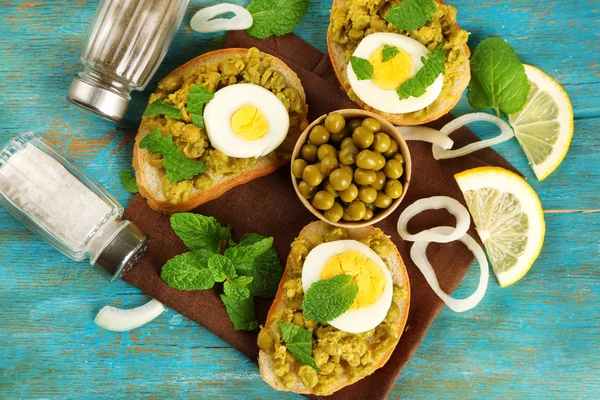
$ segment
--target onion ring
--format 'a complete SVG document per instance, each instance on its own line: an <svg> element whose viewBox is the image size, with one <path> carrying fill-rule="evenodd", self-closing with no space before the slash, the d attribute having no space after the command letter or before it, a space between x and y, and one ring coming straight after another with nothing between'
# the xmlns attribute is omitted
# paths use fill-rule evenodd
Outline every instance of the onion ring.
<svg viewBox="0 0 600 400"><path fill-rule="evenodd" d="M139 327L153 320L166 310L163 304L154 299L141 306L130 309L121 309L110 306L103 307L97 315L94 321L100 327L110 331L119 332L128 331Z"/></svg>
<svg viewBox="0 0 600 400"><path fill-rule="evenodd" d="M433 197L421 199L416 201L404 210L398 219L397 228L399 234L404 240L413 241L423 241L443 243L447 243L457 240L465 235L470 225L470 216L468 211L463 205L453 198L446 196L433 196ZM424 230L414 235L409 233L407 229L408 222L416 215L423 211L433 209L435 210L444 208L455 216L457 223L453 231L449 233L440 233L436 228Z"/></svg>
<svg viewBox="0 0 600 400"><path fill-rule="evenodd" d="M486 292L489 279L489 268L487 260L482 248L470 235L466 234L458 239L475 255L480 267L480 277L478 286L475 292L465 299L455 299L444 292L440 287L435 272L428 259L426 253L427 247L430 242L426 241L420 241L413 244L410 254L413 261L419 269L432 289L449 308L456 312L461 312L469 310L475 307L481 300ZM455 231L455 227L442 226L431 229L431 231L441 234L449 235Z"/></svg>
<svg viewBox="0 0 600 400"><path fill-rule="evenodd" d="M249 11L238 5L227 3L223 3L201 9L192 17L190 24L191 28L198 32L204 33L220 31L243 30L251 27L253 23L253 18ZM220 15L228 12L232 12L235 14L233 18L214 18Z"/></svg>
<svg viewBox="0 0 600 400"><path fill-rule="evenodd" d="M501 143L515 136L511 127L501 119L493 115L482 113L470 113L455 119L444 126L440 131L443 134L448 136L459 128L471 122L481 121L490 122L498 126L501 130L500 135L490 139L475 142L458 149L449 150L435 144L432 147L433 157L437 160L454 158L463 156L484 148Z"/></svg>
<svg viewBox="0 0 600 400"><path fill-rule="evenodd" d="M396 129L406 141L425 141L439 146L444 149L451 149L454 143L448 136L435 129L422 126L416 126L406 127L396 126Z"/></svg>

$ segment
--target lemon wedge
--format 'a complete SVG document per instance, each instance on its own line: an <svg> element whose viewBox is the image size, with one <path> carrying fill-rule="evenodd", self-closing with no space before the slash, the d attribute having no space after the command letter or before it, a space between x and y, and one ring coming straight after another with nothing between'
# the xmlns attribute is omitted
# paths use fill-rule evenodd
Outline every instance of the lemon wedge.
<svg viewBox="0 0 600 400"><path fill-rule="evenodd" d="M529 270L537 258L542 248L545 234L545 222L542 206L536 193L530 185L519 175L499 167L481 167L464 171L454 176L463 194L479 235L484 245L495 274L501 287L506 287L520 280Z"/></svg>
<svg viewBox="0 0 600 400"><path fill-rule="evenodd" d="M531 88L526 104L520 112L508 115L509 121L519 142L525 153L537 178L541 181L551 174L561 163L568 151L574 130L573 113L571 103L567 94L559 83L539 69L530 65L524 64L525 69Z"/></svg>

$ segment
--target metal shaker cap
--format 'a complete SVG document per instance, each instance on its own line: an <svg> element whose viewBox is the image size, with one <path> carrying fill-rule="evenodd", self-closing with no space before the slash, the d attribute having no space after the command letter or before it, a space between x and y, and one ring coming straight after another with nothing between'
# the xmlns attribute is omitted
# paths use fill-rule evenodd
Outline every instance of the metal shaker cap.
<svg viewBox="0 0 600 400"><path fill-rule="evenodd" d="M123 117L129 103L129 99L111 91L84 81L79 78L74 78L71 83L68 93L68 98L77 105L100 116L100 117L114 121L120 121Z"/></svg>
<svg viewBox="0 0 600 400"><path fill-rule="evenodd" d="M94 269L111 281L119 278L124 271L135 264L146 248L147 237L134 223L128 223L114 238L98 256L94 265Z"/></svg>

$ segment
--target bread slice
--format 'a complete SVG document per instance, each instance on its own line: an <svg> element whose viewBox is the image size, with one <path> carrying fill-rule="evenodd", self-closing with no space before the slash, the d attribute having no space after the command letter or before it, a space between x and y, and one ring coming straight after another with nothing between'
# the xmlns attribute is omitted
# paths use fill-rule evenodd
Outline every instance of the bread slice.
<svg viewBox="0 0 600 400"><path fill-rule="evenodd" d="M381 234L378 240L384 240L390 243L394 251L381 257L389 268L391 273L394 286L404 288L407 294L396 303L400 311L398 319L399 325L396 343L380 360L367 371L367 376L383 366L389 359L403 332L409 312L410 296L410 289L409 280L406 268L396 247L390 239L377 228L370 226L356 229L346 229L348 239L359 240ZM286 388L277 378L274 371L275 362L273 357L260 349L258 361L261 374L264 381L277 390L290 391L302 394L316 394L315 390L305 386L298 377L292 388ZM280 282L277 294L269 311L265 325L267 329L271 326L271 320L274 314L280 312L286 308L283 302L284 290L284 284L288 278L288 269L292 261L291 253L287 260L286 269ZM300 232L299 237L309 238L318 235L322 235L326 232L336 228L322 221L317 221L309 224ZM327 393L319 393L319 395L329 395L352 383L347 376L342 376L337 384L333 386L331 391Z"/></svg>
<svg viewBox="0 0 600 400"><path fill-rule="evenodd" d="M162 181L165 171L151 165L146 162L148 150L139 148L140 142L151 130L142 119L135 141L133 153L133 166L136 172L136 178L141 196L146 198L149 206L154 210L165 213L172 213L186 211L193 209L204 203L217 198L234 187L271 173L290 162L288 158L279 156L275 159L264 158L251 168L236 174L220 175L214 178L215 183L210 189L202 191L194 188L187 200L174 205L169 202L163 194ZM290 129L286 138L279 148L288 151L290 155L298 138L302 132L302 128L308 125L307 116L308 109L305 92L299 79L295 72L282 61L274 56L268 55L271 59L272 66L286 78L287 84L297 90L302 100L304 112L297 127ZM184 77L188 72L208 63L218 62L234 56L245 56L249 50L244 48L229 48L206 53L195 58L171 72L167 77Z"/></svg>
<svg viewBox="0 0 600 400"><path fill-rule="evenodd" d="M459 101L470 80L470 66L469 61L470 51L467 45L465 44L466 61L459 65L459 79L456 80L450 90L448 98L441 101L425 115L418 118L417 119L413 113L401 114L384 113L374 109L363 102L356 96L352 96L352 100L358 104L363 109L377 113L381 115L392 123L398 125L418 125L433 121L448 113ZM348 62L344 55L345 49L343 45L335 43L331 37L331 30L332 24L330 23L327 36L328 53L337 78L346 94L350 91L351 87L348 80L347 73ZM347 0L333 0L333 7L344 5ZM436 0L439 4L444 4L444 0Z"/></svg>

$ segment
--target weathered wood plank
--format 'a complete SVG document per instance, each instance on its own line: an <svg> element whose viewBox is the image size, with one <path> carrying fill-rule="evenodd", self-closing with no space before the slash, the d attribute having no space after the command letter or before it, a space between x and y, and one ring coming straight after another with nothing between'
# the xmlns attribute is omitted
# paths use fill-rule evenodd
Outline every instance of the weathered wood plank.
<svg viewBox="0 0 600 400"><path fill-rule="evenodd" d="M444 309L398 382L393 398L490 397L495 398L596 397L600 387L598 351L600 295L599 268L600 214L572 211L600 209L598 198L600 183L596 157L600 149L600 70L597 57L600 2L593 0L554 2L519 0L500 2L454 0L462 27L472 32L471 45L492 34L507 39L524 61L542 68L564 84L572 100L576 117L576 131L570 152L561 167L543 183L536 182L516 141L498 146L498 151L524 172L540 196L546 210L547 238L541 257L523 281L502 291L493 279L484 302L477 309L460 315ZM254 364L203 328L170 311L149 325L131 333L115 334L100 330L92 323L96 312L107 303L131 307L146 300L138 291L122 282L107 284L87 266L69 261L35 237L0 208L0 360L0 398L79 398L134 397L285 398L262 382ZM118 171L131 165L131 135L148 95L137 95L129 120L117 126L85 113L70 105L64 96L71 79L81 68L77 55L97 1L63 0L30 2L5 0L0 2L0 23L4 31L0 41L0 143L19 132L30 130L45 134L126 205L130 197L118 182ZM205 49L213 35L200 35L182 27L156 79ZM297 34L324 51L329 4L326 0L312 0L308 16L297 30ZM456 295L465 295L475 287L475 279L469 275ZM183 24L207 2L193 0ZM459 115L471 111L464 99L454 111ZM473 127L481 135L491 134L484 125Z"/></svg>

